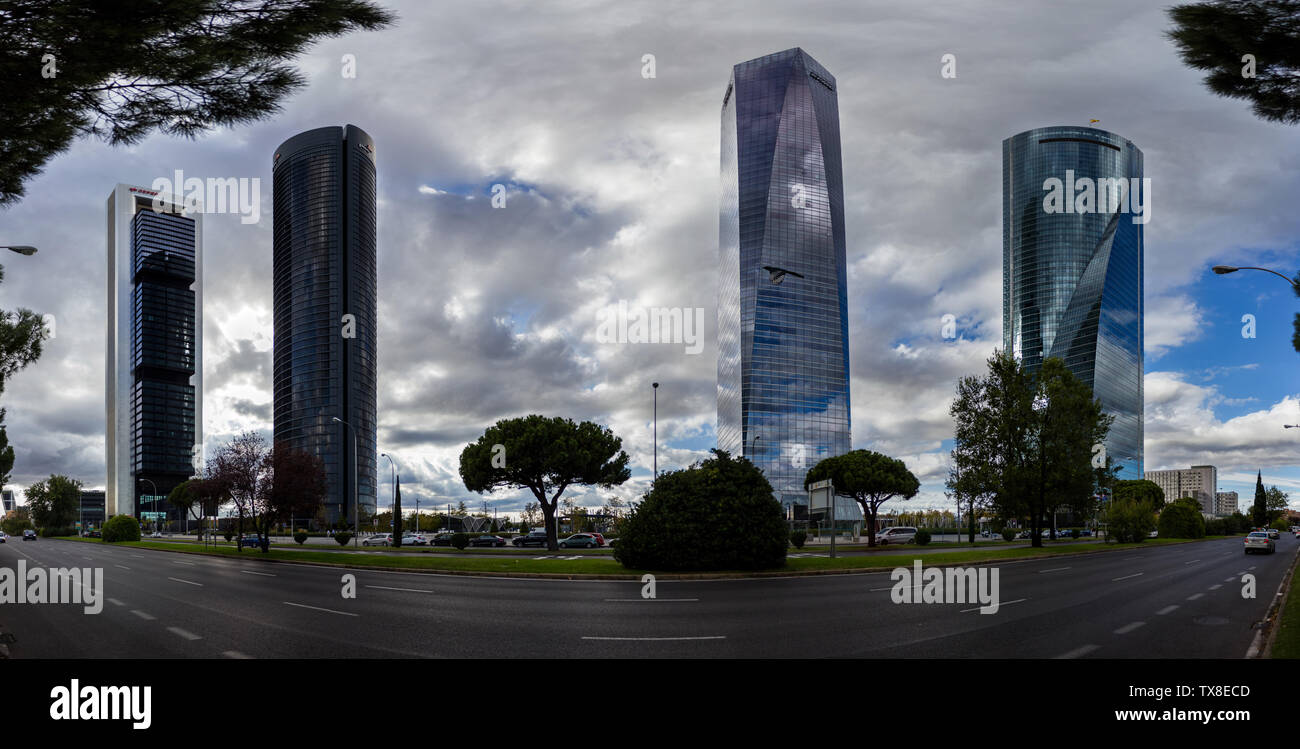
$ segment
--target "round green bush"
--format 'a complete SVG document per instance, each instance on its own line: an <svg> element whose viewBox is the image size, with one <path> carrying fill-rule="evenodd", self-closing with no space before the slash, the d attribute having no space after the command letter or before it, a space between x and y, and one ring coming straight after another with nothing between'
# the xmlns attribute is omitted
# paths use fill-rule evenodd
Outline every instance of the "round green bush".
<svg viewBox="0 0 1300 749"><path fill-rule="evenodd" d="M126 515L117 515L105 522L102 528L102 541L108 543L138 541L142 538L139 521L134 517Z"/></svg>
<svg viewBox="0 0 1300 749"><path fill-rule="evenodd" d="M345 531L334 534L334 538L340 546L345 546L352 540L352 534Z"/></svg>
<svg viewBox="0 0 1300 749"><path fill-rule="evenodd" d="M462 532L458 532L453 535L451 542L454 547L460 550L464 549L468 546L469 540L469 535Z"/></svg>
<svg viewBox="0 0 1300 749"><path fill-rule="evenodd" d="M1004 540L1005 541L1009 542L1014 540L1017 533L1016 529L1010 528L1003 528L1001 531L1001 535Z"/></svg>
<svg viewBox="0 0 1300 749"><path fill-rule="evenodd" d="M790 539L782 507L774 497L770 483L756 466L744 459L734 459L725 451L713 450L713 457L686 469L660 474L634 513L624 521L613 557L626 567L634 569L674 571L741 570L778 568L784 566Z"/></svg>
<svg viewBox="0 0 1300 749"><path fill-rule="evenodd" d="M807 533L802 530L791 532L790 539L791 544L797 548L802 549L806 543L807 537Z"/></svg>
<svg viewBox="0 0 1300 749"><path fill-rule="evenodd" d="M300 530L298 532L294 533L293 538L299 545L304 545L309 535L305 532Z"/></svg>
<svg viewBox="0 0 1300 749"><path fill-rule="evenodd" d="M1198 506L1194 507L1181 499L1164 507L1160 513L1157 526L1158 537L1165 538L1174 538L1195 539L1204 537L1206 533L1206 524Z"/></svg>
<svg viewBox="0 0 1300 749"><path fill-rule="evenodd" d="M926 545L930 542L932 537L930 532L923 528L917 530L914 539L915 543L922 546Z"/></svg>
<svg viewBox="0 0 1300 749"><path fill-rule="evenodd" d="M226 542L231 542L234 536L233 529L227 528L224 532L224 538Z"/></svg>

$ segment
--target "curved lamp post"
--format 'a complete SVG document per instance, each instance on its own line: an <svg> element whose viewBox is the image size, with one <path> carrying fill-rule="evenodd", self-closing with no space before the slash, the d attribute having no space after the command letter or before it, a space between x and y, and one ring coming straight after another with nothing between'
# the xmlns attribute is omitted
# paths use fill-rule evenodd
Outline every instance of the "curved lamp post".
<svg viewBox="0 0 1300 749"><path fill-rule="evenodd" d="M1249 267L1245 266L1241 267L1222 265L1215 265L1212 269L1215 274L1220 275L1224 275L1236 272L1239 270L1256 270L1271 273L1278 276L1286 281L1291 287L1296 287L1296 282L1291 278L1279 272L1270 269L1259 267Z"/></svg>
<svg viewBox="0 0 1300 749"><path fill-rule="evenodd" d="M2 249L7 249L25 256L29 256L34 255L38 251L36 247L24 245L16 245L12 246L3 246Z"/></svg>
<svg viewBox="0 0 1300 749"><path fill-rule="evenodd" d="M359 521L359 485L357 451L357 436L354 427L348 422L337 417L332 417L333 421L341 423L349 429L352 435L352 464L354 479L354 491L353 504L354 526L353 541L354 539L354 548L359 547L358 538L360 534Z"/></svg>

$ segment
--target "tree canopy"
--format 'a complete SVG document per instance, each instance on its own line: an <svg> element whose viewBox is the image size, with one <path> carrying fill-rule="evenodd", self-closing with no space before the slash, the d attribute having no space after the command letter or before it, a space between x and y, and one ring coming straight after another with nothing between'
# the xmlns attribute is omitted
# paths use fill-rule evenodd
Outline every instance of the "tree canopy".
<svg viewBox="0 0 1300 749"><path fill-rule="evenodd" d="M874 546L878 508L885 502L894 498L910 499L919 492L920 482L907 468L903 461L870 450L860 449L821 460L806 474L805 489L817 482L830 479L836 495L850 498L858 502L864 514L869 546Z"/></svg>
<svg viewBox="0 0 1300 749"><path fill-rule="evenodd" d="M0 9L0 76L6 82L4 114L0 126L0 205L12 204L23 196L25 183L80 136L98 136L113 145L137 143L154 131L191 138L213 127L228 127L259 120L279 110L283 99L303 86L306 78L292 66L292 60L320 39L388 26L395 18L392 13L366 0L139 0L127 6L89 0L13 0Z"/></svg>
<svg viewBox="0 0 1300 749"><path fill-rule="evenodd" d="M546 417L534 414L525 417L500 420L486 431L477 441L466 446L460 455L460 476L468 491L483 493L505 488L528 488L537 500L544 516L550 551L558 550L556 508L561 496L570 485L594 485L607 488L624 483L630 476L627 454L621 450L621 440L607 428L588 421L577 423L562 417Z"/></svg>

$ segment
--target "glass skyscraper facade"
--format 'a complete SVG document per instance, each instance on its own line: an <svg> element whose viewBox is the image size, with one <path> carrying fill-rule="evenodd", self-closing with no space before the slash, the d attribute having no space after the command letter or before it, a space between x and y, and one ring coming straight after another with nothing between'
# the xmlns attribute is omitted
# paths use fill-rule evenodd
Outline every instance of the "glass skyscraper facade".
<svg viewBox="0 0 1300 749"><path fill-rule="evenodd" d="M834 77L802 49L795 48L735 65L722 102L718 339L718 448L747 457L763 470L783 505L807 504L804 476L819 460L850 451L850 405L844 197L836 84Z"/></svg>
<svg viewBox="0 0 1300 749"><path fill-rule="evenodd" d="M326 513L330 522L350 522L357 502L363 516L375 512L377 415L376 344L377 288L376 221L377 187L373 139L360 128L350 126L317 128L291 137L275 151L273 171L273 381L274 441L320 456L327 473ZM338 417L355 427L357 460L352 460L352 432L333 418Z"/></svg>
<svg viewBox="0 0 1300 749"><path fill-rule="evenodd" d="M1126 192L1128 205L1143 175L1143 153L1128 140L1103 130L1078 125L1027 130L1003 141L1003 316L1004 346L1032 370L1049 357L1061 358L1075 375L1090 386L1108 414L1115 416L1106 444L1106 454L1119 465L1121 479L1143 478L1143 223L1149 216L1121 209L1119 195ZM1143 187L1140 198L1149 207L1149 196Z"/></svg>
<svg viewBox="0 0 1300 749"><path fill-rule="evenodd" d="M195 460L202 437L201 254L201 210L186 212L178 198L142 188L118 184L108 200L109 228L106 457L108 478L105 502L108 515L164 512L177 521L179 515L163 498L178 484L196 474Z"/></svg>

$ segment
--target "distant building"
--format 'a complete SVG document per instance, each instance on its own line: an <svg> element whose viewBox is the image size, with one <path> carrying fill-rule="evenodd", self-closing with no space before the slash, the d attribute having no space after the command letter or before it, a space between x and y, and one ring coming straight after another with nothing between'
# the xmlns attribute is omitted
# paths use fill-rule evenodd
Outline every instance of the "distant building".
<svg viewBox="0 0 1300 749"><path fill-rule="evenodd" d="M101 528L105 520L106 492L101 490L81 491L78 519L83 523L83 528Z"/></svg>
<svg viewBox="0 0 1300 749"><path fill-rule="evenodd" d="M1195 498L1200 504L1204 514L1216 515L1216 505L1217 469L1213 466L1202 465L1183 469L1148 471L1144 473L1144 478L1155 483L1163 490L1166 504L1185 497Z"/></svg>
<svg viewBox="0 0 1300 749"><path fill-rule="evenodd" d="M16 501L12 490L3 490L0 494L0 503L2 503L4 513L8 513L16 508Z"/></svg>
<svg viewBox="0 0 1300 749"><path fill-rule="evenodd" d="M1230 516L1238 511L1238 492L1217 492L1215 495L1215 515L1220 516Z"/></svg>

